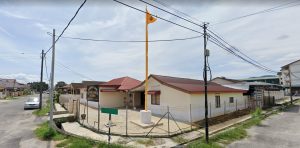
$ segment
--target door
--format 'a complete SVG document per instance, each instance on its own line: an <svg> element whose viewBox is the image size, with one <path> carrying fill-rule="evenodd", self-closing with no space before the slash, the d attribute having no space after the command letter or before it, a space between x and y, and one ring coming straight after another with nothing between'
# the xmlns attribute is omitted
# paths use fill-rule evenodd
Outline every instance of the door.
<svg viewBox="0 0 300 148"><path fill-rule="evenodd" d="M140 93L141 97L140 95L141 100L141 104L140 104L143 109L145 108L145 92L142 92Z"/></svg>

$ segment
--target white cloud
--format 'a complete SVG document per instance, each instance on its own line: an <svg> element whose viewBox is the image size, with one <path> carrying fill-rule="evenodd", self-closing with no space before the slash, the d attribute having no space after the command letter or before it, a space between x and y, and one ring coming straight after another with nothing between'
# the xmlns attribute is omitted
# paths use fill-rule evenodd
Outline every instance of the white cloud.
<svg viewBox="0 0 300 148"><path fill-rule="evenodd" d="M15 12L13 13L8 11L2 10L0 10L0 13L6 16L18 19L30 20L33 19L27 16L25 16L21 14L19 14Z"/></svg>
<svg viewBox="0 0 300 148"><path fill-rule="evenodd" d="M39 77L40 76L36 75L21 73L16 73L14 74L0 74L0 78L12 79L16 79L18 82L22 83L26 83L39 81Z"/></svg>

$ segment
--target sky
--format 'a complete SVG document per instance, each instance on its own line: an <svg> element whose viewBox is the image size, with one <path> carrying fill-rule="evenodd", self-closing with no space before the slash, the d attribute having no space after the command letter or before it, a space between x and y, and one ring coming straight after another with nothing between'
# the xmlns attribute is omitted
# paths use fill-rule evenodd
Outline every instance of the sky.
<svg viewBox="0 0 300 148"><path fill-rule="evenodd" d="M256 1L251 2L235 1L176 1L166 0L165 3L178 10L186 13L195 18L197 23L209 22L208 28L222 37L228 42L233 45L252 58L273 70L280 71L281 66L299 59L300 35L300 5L266 13L251 16L225 23L217 24L220 22L251 13L270 8L288 1L270 0L263 3ZM83 1L78 0L72 1L38 1L30 0L25 2L21 0L0 1L0 62L1 67L0 78L14 78L24 83L28 82L39 81L41 61L41 49L48 50L52 42L52 37L48 34L55 28L56 34L60 33ZM145 77L145 43L115 43L84 41L61 38L56 45L54 81L79 82L86 80L108 81L114 78L129 76L142 81ZM72 37L118 40L145 40L145 14L114 2L88 0L63 36ZM203 61L203 37L182 41L149 43L149 73L163 75L198 79L202 79ZM256 76L275 74L263 71L241 60L209 42L207 47L210 51L209 62L213 77L222 76L238 79ZM149 40L182 38L198 36L199 34L158 19L157 21L149 25ZM155 8L148 6L150 13L167 19L190 28L203 32L202 28L179 19ZM50 76L51 60L52 56L51 50L46 56L46 66L44 70L44 81L48 81ZM138 0L120 0L144 11L146 5ZM148 0L153 4L172 12L173 11L153 1Z"/></svg>

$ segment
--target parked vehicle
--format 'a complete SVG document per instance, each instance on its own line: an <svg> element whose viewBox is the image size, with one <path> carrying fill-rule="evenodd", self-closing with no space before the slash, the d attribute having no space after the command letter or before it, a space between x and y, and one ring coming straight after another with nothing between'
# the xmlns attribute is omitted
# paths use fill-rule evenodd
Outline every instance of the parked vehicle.
<svg viewBox="0 0 300 148"><path fill-rule="evenodd" d="M29 109L38 109L39 107L40 101L39 103L39 98L36 97L32 97L30 98L25 102L24 106L24 110Z"/></svg>

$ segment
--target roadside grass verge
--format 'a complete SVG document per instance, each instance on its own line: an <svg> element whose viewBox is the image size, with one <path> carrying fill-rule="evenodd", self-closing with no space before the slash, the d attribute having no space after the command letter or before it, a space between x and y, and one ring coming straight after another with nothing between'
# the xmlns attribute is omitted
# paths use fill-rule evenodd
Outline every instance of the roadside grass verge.
<svg viewBox="0 0 300 148"><path fill-rule="evenodd" d="M189 144L188 143L188 147L193 148L220 148L227 144L229 144L233 142L234 141L242 139L246 137L247 137L247 133L246 129L247 129L255 125L259 125L261 122L263 118L261 109L258 109L253 112L252 113L252 118L246 121L236 125L235 126L217 134L211 137L209 142L211 143L206 144L205 139L203 138L200 140L195 141Z"/></svg>
<svg viewBox="0 0 300 148"><path fill-rule="evenodd" d="M92 139L74 137L70 136L64 135L58 132L51 128L49 128L49 124L50 123L46 122L39 125L39 126L34 132L36 136L37 137L42 140L53 140L58 142L59 143L55 146L57 147L72 148L96 148L94 147L103 148L123 148L126 147L118 144L112 144L108 145L106 142L102 142L91 140Z"/></svg>
<svg viewBox="0 0 300 148"><path fill-rule="evenodd" d="M54 129L50 128L49 127L49 123L47 122L44 123L40 124L38 128L37 129L36 128L34 132L37 137L42 140L53 140L57 141L58 140L62 140L66 138L67 137L55 131Z"/></svg>
<svg viewBox="0 0 300 148"><path fill-rule="evenodd" d="M206 144L204 137L200 140L195 141L188 144L187 147L192 148L221 148L228 144L233 143L231 142L236 141L244 138L247 137L247 133L246 129L253 127L251 126L259 125L263 119L264 119L271 115L276 114L282 111L286 111L289 108L295 106L295 104L299 104L300 103L300 99L296 99L291 105L289 101L285 103L278 109L273 110L271 109L269 110L270 114L266 115L262 115L262 110L257 108L254 112L250 113L252 114L252 118L248 120L238 124L226 130L215 135L210 138L210 143Z"/></svg>
<svg viewBox="0 0 300 148"><path fill-rule="evenodd" d="M36 110L32 112L34 115L41 116L46 116L50 110L50 103L48 99L46 102L47 103L43 105L41 109Z"/></svg>

